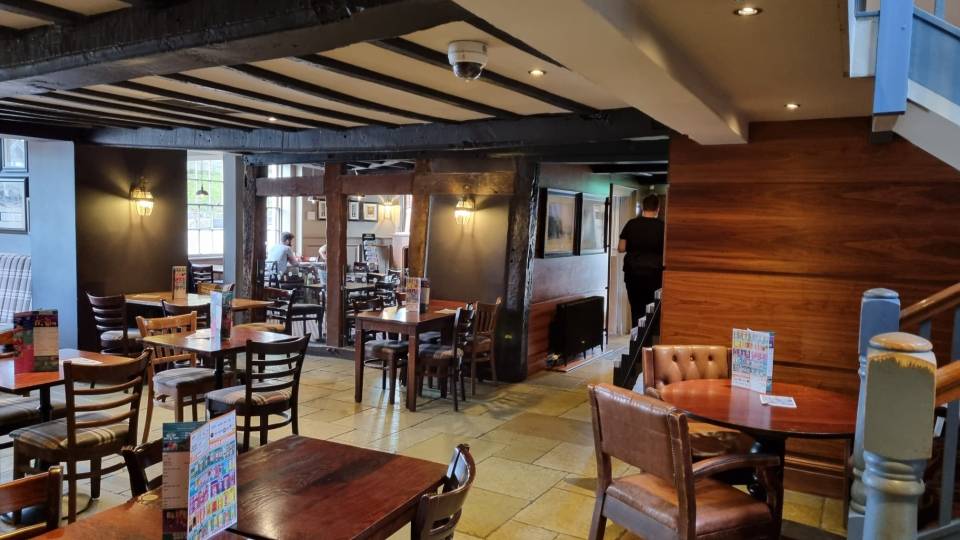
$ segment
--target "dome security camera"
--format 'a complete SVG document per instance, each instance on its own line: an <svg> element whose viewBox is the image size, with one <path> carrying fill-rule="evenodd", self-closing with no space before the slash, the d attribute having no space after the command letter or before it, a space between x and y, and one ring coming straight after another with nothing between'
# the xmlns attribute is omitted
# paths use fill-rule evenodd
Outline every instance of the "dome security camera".
<svg viewBox="0 0 960 540"><path fill-rule="evenodd" d="M451 42L448 47L448 60L452 67L455 75L459 78L469 81L479 78L487 62L487 48L484 42L462 40Z"/></svg>

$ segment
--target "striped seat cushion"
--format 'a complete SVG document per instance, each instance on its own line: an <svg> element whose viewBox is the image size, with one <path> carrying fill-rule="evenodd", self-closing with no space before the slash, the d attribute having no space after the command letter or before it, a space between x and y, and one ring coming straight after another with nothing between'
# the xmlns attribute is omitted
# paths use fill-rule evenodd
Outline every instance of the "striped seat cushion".
<svg viewBox="0 0 960 540"><path fill-rule="evenodd" d="M119 341L123 339L123 334L121 330L109 330L101 334L101 341ZM128 340L140 340L140 336L139 329L135 328L129 328L127 331Z"/></svg>
<svg viewBox="0 0 960 540"><path fill-rule="evenodd" d="M418 353L418 359L421 359L425 361L434 360L449 360L454 358L454 350L452 346L433 343L426 344L421 344Z"/></svg>
<svg viewBox="0 0 960 540"><path fill-rule="evenodd" d="M65 418L18 429L10 433L10 437L18 443L46 449L67 449L67 422ZM127 436L130 425L126 422L92 428L78 428L76 436L77 447L93 447L123 441ZM110 418L111 414L99 412L77 414L77 422L102 420Z"/></svg>
<svg viewBox="0 0 960 540"><path fill-rule="evenodd" d="M365 343L365 354L367 357L384 360L398 359L398 358L407 354L409 345L407 341L387 340L373 340Z"/></svg>
<svg viewBox="0 0 960 540"><path fill-rule="evenodd" d="M10 323L14 313L31 309L32 303L31 284L32 280L31 257L27 255L8 253L0 253L0 323Z"/></svg>
<svg viewBox="0 0 960 540"><path fill-rule="evenodd" d="M442 335L440 331L427 331L419 334L419 341L422 343L440 343Z"/></svg>
<svg viewBox="0 0 960 540"><path fill-rule="evenodd" d="M484 353L489 352L492 348L493 340L488 336L478 336L472 341L467 343L464 349L465 353L468 354L472 353L475 345L477 353Z"/></svg>
<svg viewBox="0 0 960 540"><path fill-rule="evenodd" d="M245 386L240 385L221 389L210 392L206 394L207 400L216 404L232 407L245 402ZM291 389L285 389L273 391L261 392L254 391L252 395L253 405L266 405L290 400L292 394ZM267 385L272 385L277 383L271 383L267 381Z"/></svg>
<svg viewBox="0 0 960 540"><path fill-rule="evenodd" d="M4 395L0 397L0 432L5 431L11 427L15 427L32 422L39 422L41 418L38 408L39 406L39 398L24 397L12 395ZM63 410L63 402L54 405Z"/></svg>
<svg viewBox="0 0 960 540"><path fill-rule="evenodd" d="M324 306L319 304L294 303L291 307L292 313L296 315L319 314L324 311Z"/></svg>
<svg viewBox="0 0 960 540"><path fill-rule="evenodd" d="M209 382L211 388L213 387L214 379L214 370L209 368L186 367L180 368L169 369L156 373L153 378L154 390L156 394L171 395L176 394L182 385Z"/></svg>

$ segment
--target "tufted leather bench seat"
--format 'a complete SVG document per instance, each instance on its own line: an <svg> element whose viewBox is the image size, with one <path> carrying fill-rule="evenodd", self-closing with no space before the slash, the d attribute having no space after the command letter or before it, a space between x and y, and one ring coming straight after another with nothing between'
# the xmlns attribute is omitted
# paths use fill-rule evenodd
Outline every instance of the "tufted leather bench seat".
<svg viewBox="0 0 960 540"><path fill-rule="evenodd" d="M644 348L642 352L643 378L645 393L658 398L663 387L669 384L686 380L709 379L730 379L729 349L725 346L709 345L658 345L651 348ZM695 460L703 459L729 453L748 453L754 442L752 438L738 431L698 421L691 420L689 425L693 455Z"/></svg>

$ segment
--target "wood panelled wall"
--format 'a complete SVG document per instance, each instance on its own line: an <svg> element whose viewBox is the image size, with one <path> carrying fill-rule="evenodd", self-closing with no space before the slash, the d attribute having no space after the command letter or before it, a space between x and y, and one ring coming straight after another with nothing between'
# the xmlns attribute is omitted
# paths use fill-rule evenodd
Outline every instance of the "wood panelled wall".
<svg viewBox="0 0 960 540"><path fill-rule="evenodd" d="M857 355L859 304L862 291L874 287L887 287L900 292L903 307L960 280L960 237L956 220L960 213L960 173L905 140L876 145L868 142L870 127L868 118L752 124L749 145L700 146L684 137L673 137L670 153L670 186L665 263L662 331L663 343L729 344L732 327L776 331L775 380L827 388L855 396L858 390ZM842 451L837 443L793 442L789 444L788 479L795 486L836 495L841 491ZM939 348L940 357L945 359L948 349Z"/></svg>

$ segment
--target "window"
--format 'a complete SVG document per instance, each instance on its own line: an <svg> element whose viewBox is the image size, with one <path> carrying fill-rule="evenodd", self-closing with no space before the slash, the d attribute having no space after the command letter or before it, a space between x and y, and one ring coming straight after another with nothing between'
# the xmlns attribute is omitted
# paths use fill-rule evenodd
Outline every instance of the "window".
<svg viewBox="0 0 960 540"><path fill-rule="evenodd" d="M279 243L282 232L290 230L290 198L286 197L267 197L266 204L266 226L267 230L266 239L266 247L268 248L273 245ZM289 177L293 175L293 167L290 165L268 165L267 178Z"/></svg>
<svg viewBox="0 0 960 540"><path fill-rule="evenodd" d="M223 254L223 159L219 154L203 154L201 155L188 155L187 168L188 232L188 256L208 255L214 256ZM209 194L205 196L197 194L201 188Z"/></svg>

